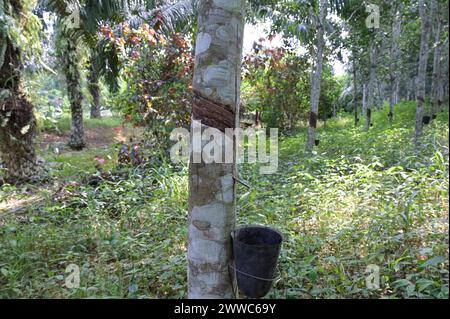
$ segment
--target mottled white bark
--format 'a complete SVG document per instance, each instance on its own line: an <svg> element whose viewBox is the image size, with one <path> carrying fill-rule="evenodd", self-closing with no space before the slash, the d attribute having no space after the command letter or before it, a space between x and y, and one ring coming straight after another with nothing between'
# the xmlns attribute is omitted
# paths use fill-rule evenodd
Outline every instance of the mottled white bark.
<svg viewBox="0 0 450 319"><path fill-rule="evenodd" d="M399 78L399 67L398 62L400 58L399 40L401 35L401 26L402 18L401 13L398 9L394 4L392 15L393 15L392 36L391 50L390 65L390 80L391 90L389 108L389 121L392 122L394 117L394 107L398 102Z"/></svg>
<svg viewBox="0 0 450 319"><path fill-rule="evenodd" d="M394 89L394 105L398 104L400 101L400 79L401 78L397 77L396 82Z"/></svg>
<svg viewBox="0 0 450 319"><path fill-rule="evenodd" d="M319 102L320 98L321 90L321 85L323 69L323 53L325 44L325 40L324 36L325 32L325 26L327 14L328 6L328 0L320 0L319 19L317 29L317 44L315 62L315 69L312 77L311 94L311 110L309 124L308 134L307 149L312 150L315 144L315 140L318 117Z"/></svg>
<svg viewBox="0 0 450 319"><path fill-rule="evenodd" d="M445 48L441 52L441 65L439 69L438 76L439 80L438 81L438 101L440 101L438 107L438 111L442 110L443 103L446 101L448 102L448 98L449 94L448 95L449 73L448 74L449 66L449 39L448 36L442 44L441 48Z"/></svg>
<svg viewBox="0 0 450 319"><path fill-rule="evenodd" d="M415 142L417 148L420 143L420 138L423 133L423 127L424 105L425 101L426 81L428 59L428 55L430 35L430 18L426 6L426 0L419 0L419 10L421 21L421 43L420 47L419 60L418 73L416 81L416 91L417 109L416 113L415 136Z"/></svg>
<svg viewBox="0 0 450 319"><path fill-rule="evenodd" d="M439 71L440 67L441 51L440 42L442 25L439 13L439 8L437 0L431 0L431 17L433 22L434 44L434 51L433 66L432 81L430 101L430 116L432 121L435 114L436 114L438 106L441 102L439 99L439 77L440 73Z"/></svg>
<svg viewBox="0 0 450 319"><path fill-rule="evenodd" d="M235 185L236 163L226 164L210 163L194 163L192 158L198 158L200 150L194 148L191 152L189 198L189 232L188 255L188 297L192 299L207 298L233 298L233 293L229 267L231 260L231 239L230 234L234 226L235 196ZM199 6L198 29L196 48L196 60L193 84L195 94L193 119L203 122L201 130L211 128L224 129L222 120L231 121L233 126L239 126L240 69L242 52L245 8L245 0L202 0ZM226 109L226 117L232 117L225 120L215 113L221 108Z"/></svg>
<svg viewBox="0 0 450 319"><path fill-rule="evenodd" d="M367 108L367 85L365 84L363 84L363 93L362 110L363 116L365 116Z"/></svg>
<svg viewBox="0 0 450 319"><path fill-rule="evenodd" d="M357 126L359 122L358 109L358 102L357 95L358 97L357 82L357 78L356 59L356 54L354 49L353 54L352 62L353 74L353 80L354 100L354 114L355 126Z"/></svg>
<svg viewBox="0 0 450 319"><path fill-rule="evenodd" d="M368 86L367 91L367 103L365 111L365 120L366 118L365 127L365 131L369 131L371 125L372 111L375 105L376 86L377 70L378 51L376 46L375 33L371 39L370 46L370 73Z"/></svg>

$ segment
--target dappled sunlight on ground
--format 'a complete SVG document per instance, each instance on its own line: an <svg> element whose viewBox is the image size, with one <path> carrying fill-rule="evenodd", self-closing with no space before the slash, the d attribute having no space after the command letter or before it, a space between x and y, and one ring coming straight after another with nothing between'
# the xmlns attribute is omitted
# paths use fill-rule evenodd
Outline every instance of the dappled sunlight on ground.
<svg viewBox="0 0 450 319"><path fill-rule="evenodd" d="M275 175L259 175L258 165L242 164L239 173L251 186L250 190L239 185L237 224L264 224L279 229L285 237L279 265L279 277L268 298L366 298L447 297L448 292L448 121L443 115L431 126L426 128L420 156L416 156L410 144L413 130L414 110L401 105L394 126L390 127L381 111L375 115L376 126L368 133L362 133L362 126L355 128L350 116L329 121L319 131L322 142L311 155L305 151L305 129L293 136L283 137L280 143L280 167ZM25 208L26 218L18 218L8 212L0 216L0 266L7 275L0 278L0 297L54 297L77 298L83 297L176 298L186 297L186 264L188 168L161 162L149 170L131 169L117 170L117 142L134 134L120 129L120 124L110 126L108 136L110 145L102 150L91 148L78 152L68 152L57 155L49 152L43 154L48 163L55 163L51 171L56 181L65 181L64 191L57 196L49 196L44 191L27 194L27 190L3 188L0 194L0 203L7 211ZM65 266L71 263L79 265L82 270L83 289L68 291L62 286ZM379 265L383 283L380 289L371 292L365 285L367 265ZM104 158L103 171L110 171L108 177L91 185L85 181L98 174L96 157ZM41 205L40 198L46 199Z"/></svg>

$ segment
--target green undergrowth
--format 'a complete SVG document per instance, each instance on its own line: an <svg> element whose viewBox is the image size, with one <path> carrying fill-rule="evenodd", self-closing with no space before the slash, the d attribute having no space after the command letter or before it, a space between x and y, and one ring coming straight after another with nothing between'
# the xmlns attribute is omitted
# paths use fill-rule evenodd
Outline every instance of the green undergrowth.
<svg viewBox="0 0 450 319"><path fill-rule="evenodd" d="M268 297L277 298L448 298L448 111L442 113L434 123L426 128L420 150L415 150L412 145L415 107L413 103L402 103L396 107L395 123L389 125L386 110L374 113L374 125L369 133L362 132L362 126L355 128L351 116L344 115L321 126L319 133L320 144L311 155L305 151L305 130L293 136L283 137L280 142L280 164L277 174L260 176L257 165L241 165L240 176L250 184L251 190L239 186L238 224L265 224L279 229L285 237L278 269L278 277ZM63 164L54 168L56 178L70 180L55 196L45 195L43 204L27 206L19 215L0 210L0 298L186 298L186 265L188 169L166 163L143 169L123 169L111 171L113 166L105 166L102 173L95 173L94 153L88 153L52 159ZM66 266L76 264L81 272L79 289L65 288ZM366 286L368 265L370 269L379 269L379 288ZM0 198L20 194L24 197L26 191L4 186ZM88 173L76 175L77 169Z"/></svg>

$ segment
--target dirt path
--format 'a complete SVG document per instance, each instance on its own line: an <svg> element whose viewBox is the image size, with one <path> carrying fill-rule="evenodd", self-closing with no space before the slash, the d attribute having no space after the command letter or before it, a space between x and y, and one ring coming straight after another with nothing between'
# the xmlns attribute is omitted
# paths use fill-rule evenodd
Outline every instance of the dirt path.
<svg viewBox="0 0 450 319"><path fill-rule="evenodd" d="M131 138L135 138L142 135L142 128L131 128L127 126L120 126L112 128L107 127L95 128L85 128L85 139L87 144L87 148L98 149L102 149L107 148L111 145L116 143L127 142ZM70 133L59 134L43 133L40 139L40 149L47 150L51 148L57 148L64 152L69 152L66 146L70 136Z"/></svg>

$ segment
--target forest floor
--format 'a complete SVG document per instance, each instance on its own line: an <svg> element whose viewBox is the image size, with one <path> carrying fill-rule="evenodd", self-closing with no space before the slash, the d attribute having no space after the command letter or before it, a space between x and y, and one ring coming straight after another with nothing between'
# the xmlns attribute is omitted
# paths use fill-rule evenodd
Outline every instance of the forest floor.
<svg viewBox="0 0 450 319"><path fill-rule="evenodd" d="M305 152L305 129L280 140L280 166L277 174L260 176L258 166L245 164L240 168L240 176L251 184L251 189L239 188L238 224L263 224L278 228L286 236L279 263L279 276L268 298L448 298L449 294L449 206L448 199L449 165L448 108L426 129L422 148L417 154L412 145L415 110L414 103L401 103L396 108L395 122L391 125L387 122L387 110L374 114L374 126L369 133L362 132L362 127L355 128L351 116L343 116L326 123L319 130L320 145L312 155ZM53 182L45 185L3 186L0 191L0 298L177 298L186 297L187 168L164 163L145 169L117 169L118 142L129 138L134 133L120 131L120 120L106 119L86 124L89 148L81 152L71 152L59 149L67 133L68 121L60 123L62 136L50 135L43 136L40 154L50 165ZM81 270L80 289L65 288L66 266L76 264ZM379 286L372 290L366 284L367 270L379 270Z"/></svg>

